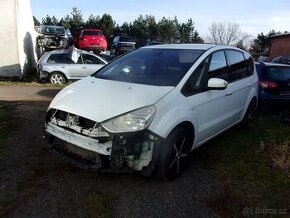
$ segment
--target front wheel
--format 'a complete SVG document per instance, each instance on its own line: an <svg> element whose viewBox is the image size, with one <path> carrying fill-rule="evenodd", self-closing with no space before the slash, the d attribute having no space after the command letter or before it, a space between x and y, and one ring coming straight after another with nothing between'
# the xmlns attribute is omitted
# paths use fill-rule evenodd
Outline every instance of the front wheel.
<svg viewBox="0 0 290 218"><path fill-rule="evenodd" d="M52 73L49 77L49 82L53 84L62 84L66 83L66 79L64 75L63 74L58 72L56 72Z"/></svg>
<svg viewBox="0 0 290 218"><path fill-rule="evenodd" d="M192 138L188 131L186 129L182 128L177 128L172 131L169 135L165 141L165 142L160 150L160 155L159 170L161 175L163 179L171 181L179 177L186 165L188 156L189 153L192 145Z"/></svg>

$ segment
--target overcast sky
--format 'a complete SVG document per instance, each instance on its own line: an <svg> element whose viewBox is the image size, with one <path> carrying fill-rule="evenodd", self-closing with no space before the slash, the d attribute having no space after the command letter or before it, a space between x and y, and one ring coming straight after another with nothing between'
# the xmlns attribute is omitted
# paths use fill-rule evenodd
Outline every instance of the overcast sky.
<svg viewBox="0 0 290 218"><path fill-rule="evenodd" d="M273 29L276 31L290 31L290 0L284 0L221 0L217 1L209 0L123 0L31 0L32 13L40 21L47 15L54 15L59 19L70 13L73 6L77 7L83 14L85 21L90 14L103 16L104 12L110 14L117 23L121 25L125 21L130 22L134 20L140 15L154 15L157 21L163 17L170 18L177 16L179 22L186 22L188 18L191 18L195 24L195 28L204 38L208 31L208 26L214 21L220 21L235 22L240 25L241 30L250 34L255 37L262 32L266 34Z"/></svg>

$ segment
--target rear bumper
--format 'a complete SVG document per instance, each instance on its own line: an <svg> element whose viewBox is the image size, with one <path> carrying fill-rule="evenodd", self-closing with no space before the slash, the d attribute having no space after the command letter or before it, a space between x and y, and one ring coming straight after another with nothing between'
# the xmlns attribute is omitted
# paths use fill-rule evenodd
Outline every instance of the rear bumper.
<svg viewBox="0 0 290 218"><path fill-rule="evenodd" d="M40 80L46 80L48 77L49 73L45 71L40 71L42 70L37 69L37 79Z"/></svg>

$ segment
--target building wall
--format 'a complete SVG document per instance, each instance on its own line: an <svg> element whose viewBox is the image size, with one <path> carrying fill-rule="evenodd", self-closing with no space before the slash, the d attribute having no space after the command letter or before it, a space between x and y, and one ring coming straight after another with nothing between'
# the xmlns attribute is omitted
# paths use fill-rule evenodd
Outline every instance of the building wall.
<svg viewBox="0 0 290 218"><path fill-rule="evenodd" d="M269 58L272 59L278 56L286 55L290 55L290 34L284 34L286 35L282 35L274 37L271 38L271 46L270 51Z"/></svg>
<svg viewBox="0 0 290 218"><path fill-rule="evenodd" d="M0 76L20 76L21 68L19 62L18 44L17 27L16 4L16 0L1 0L0 3L0 58Z"/></svg>
<svg viewBox="0 0 290 218"><path fill-rule="evenodd" d="M35 48L35 38L36 34L35 32L30 3L30 0L0 0L0 57L0 77L21 77L26 75L30 71L31 71L36 61Z"/></svg>

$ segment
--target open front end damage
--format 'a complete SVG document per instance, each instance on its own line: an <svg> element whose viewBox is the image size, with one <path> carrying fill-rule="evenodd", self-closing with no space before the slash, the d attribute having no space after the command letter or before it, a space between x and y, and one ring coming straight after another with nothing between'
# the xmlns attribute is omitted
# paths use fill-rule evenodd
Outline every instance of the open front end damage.
<svg viewBox="0 0 290 218"><path fill-rule="evenodd" d="M150 175L154 167L157 157L157 149L162 139L158 136L146 129L138 131L122 133L113 133L105 129L101 124L89 119L63 111L54 109L50 109L47 114L46 119L46 130L47 140L51 150L61 154L68 159L74 164L83 168L94 169L104 171L126 171L129 169L140 171L146 175Z"/></svg>

